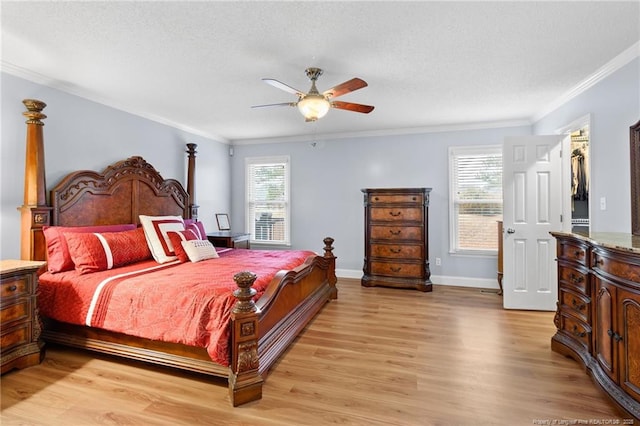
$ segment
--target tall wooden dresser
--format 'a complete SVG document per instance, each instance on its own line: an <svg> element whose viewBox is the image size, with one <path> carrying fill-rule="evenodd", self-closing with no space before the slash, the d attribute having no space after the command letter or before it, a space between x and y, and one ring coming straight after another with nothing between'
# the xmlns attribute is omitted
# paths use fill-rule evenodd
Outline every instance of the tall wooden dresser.
<svg viewBox="0 0 640 426"><path fill-rule="evenodd" d="M41 326L36 303L38 287L37 271L45 263L37 261L9 260L1 260L0 265L1 280L0 285L0 298L1 374L14 368L21 368L38 364L44 355L43 343L40 339Z"/></svg>
<svg viewBox="0 0 640 426"><path fill-rule="evenodd" d="M640 422L640 237L629 234L603 233L592 233L588 237L577 234L551 232L557 241L558 281L558 295L557 310L554 319L557 330L551 341L551 346L554 351L571 357L581 363L599 385L621 409Z"/></svg>
<svg viewBox="0 0 640 426"><path fill-rule="evenodd" d="M365 212L365 253L363 270L364 274L360 282L365 287L380 286L403 288L414 288L421 291L427 292L432 290L428 257L428 212L430 188L384 188L380 189L363 189Z"/></svg>

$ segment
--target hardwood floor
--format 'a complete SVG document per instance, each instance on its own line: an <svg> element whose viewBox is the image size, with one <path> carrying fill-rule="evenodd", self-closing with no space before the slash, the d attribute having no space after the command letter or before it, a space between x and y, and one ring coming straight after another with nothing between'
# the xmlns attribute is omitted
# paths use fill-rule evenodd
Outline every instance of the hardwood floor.
<svg viewBox="0 0 640 426"><path fill-rule="evenodd" d="M1 377L1 425L227 425L314 425L337 424L360 425L494 425L573 424L584 421L594 424L622 424L624 417L596 387L576 362L550 351L550 339L554 332L553 312L503 311L501 296L476 289L435 286L432 293L395 289L361 287L359 281L341 279L338 284L340 298L326 306L274 368L265 381L262 400L236 408L229 406L226 382L60 347L49 347L42 365L7 373ZM315 367L309 368L311 358Z"/></svg>

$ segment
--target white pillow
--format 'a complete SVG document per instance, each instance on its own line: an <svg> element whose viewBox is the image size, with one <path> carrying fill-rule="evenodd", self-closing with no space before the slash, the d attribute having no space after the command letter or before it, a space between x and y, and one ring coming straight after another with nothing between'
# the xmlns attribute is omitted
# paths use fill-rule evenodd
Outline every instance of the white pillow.
<svg viewBox="0 0 640 426"><path fill-rule="evenodd" d="M212 243L207 240L190 240L186 241L182 241L181 243L188 257L191 262L198 262L202 260L210 259L219 257L218 253Z"/></svg>
<svg viewBox="0 0 640 426"><path fill-rule="evenodd" d="M146 240L153 257L159 263L164 263L178 259L176 255L171 242L167 235L167 232L174 231L181 231L185 230L184 221L182 217L178 216L152 216L140 215L139 219L144 231Z"/></svg>

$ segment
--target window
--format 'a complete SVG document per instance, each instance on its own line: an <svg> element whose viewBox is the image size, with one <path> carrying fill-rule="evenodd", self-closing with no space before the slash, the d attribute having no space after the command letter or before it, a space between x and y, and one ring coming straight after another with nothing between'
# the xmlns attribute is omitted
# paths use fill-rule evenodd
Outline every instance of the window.
<svg viewBox="0 0 640 426"><path fill-rule="evenodd" d="M245 163L246 177L246 209L245 214L247 231L251 233L251 242L290 245L290 239L289 160L288 155L280 157L269 157L247 158Z"/></svg>
<svg viewBox="0 0 640 426"><path fill-rule="evenodd" d="M502 220L503 207L502 190L502 146L476 146L474 147L450 147L449 152L450 180L450 247L451 253L496 253L498 245L497 222Z"/></svg>

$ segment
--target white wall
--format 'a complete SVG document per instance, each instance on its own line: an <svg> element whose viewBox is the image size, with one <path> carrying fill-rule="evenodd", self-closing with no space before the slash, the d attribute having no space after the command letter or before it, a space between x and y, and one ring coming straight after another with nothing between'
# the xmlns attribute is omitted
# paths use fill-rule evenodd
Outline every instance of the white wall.
<svg viewBox="0 0 640 426"><path fill-rule="evenodd" d="M630 162L629 127L640 119L640 59L636 58L616 72L539 120L533 127L535 134L553 134L559 129L588 114L591 118L590 137L591 183L590 191L591 207L591 230L597 232L631 232L630 177ZM606 210L600 210L600 197L606 197Z"/></svg>
<svg viewBox="0 0 640 426"><path fill-rule="evenodd" d="M141 156L158 170L164 178L175 178L186 186L187 161L186 143L198 143L196 166L196 201L200 206L200 217L207 230L217 230L214 212L228 211L230 201L230 167L227 145L195 135L69 94L24 80L6 73L1 73L1 119L2 123L0 153L0 258L20 258L20 215L16 208L23 204L26 127L22 99L34 98L45 102L44 137L47 188L51 189L65 174L78 169L102 170L111 163L136 155Z"/></svg>

